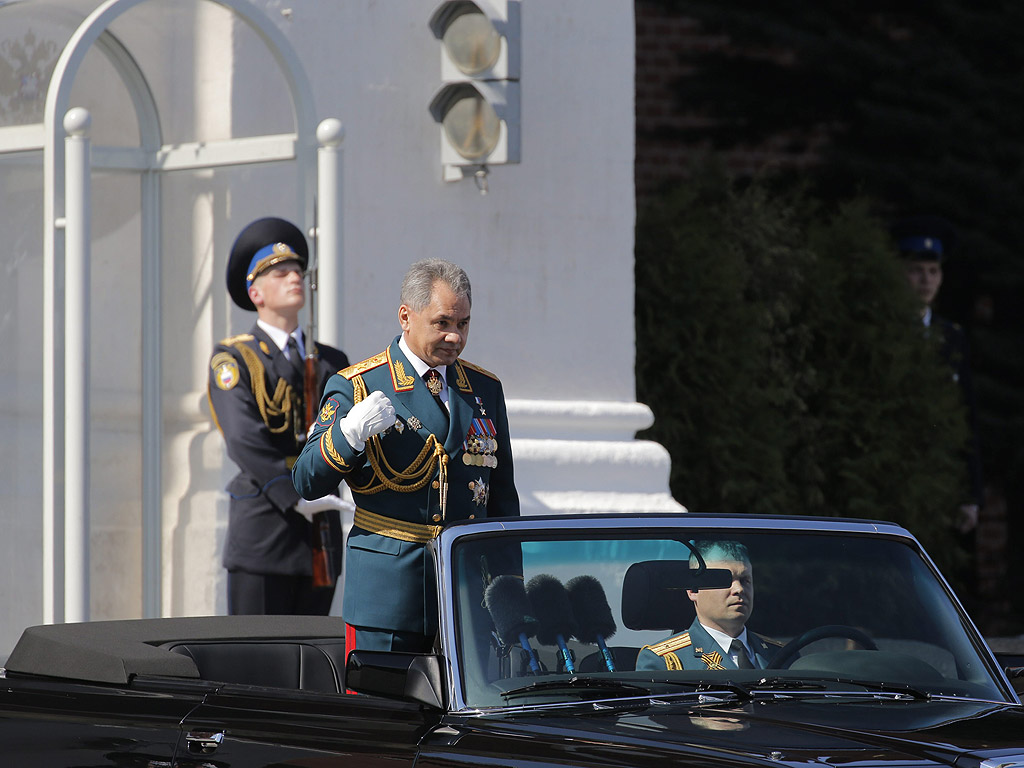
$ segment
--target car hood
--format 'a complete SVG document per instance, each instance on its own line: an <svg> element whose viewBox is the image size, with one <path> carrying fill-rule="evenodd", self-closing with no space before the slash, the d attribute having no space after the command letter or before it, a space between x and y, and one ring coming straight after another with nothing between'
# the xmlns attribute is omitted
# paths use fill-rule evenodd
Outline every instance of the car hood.
<svg viewBox="0 0 1024 768"><path fill-rule="evenodd" d="M525 712L467 719L449 737L450 743L457 741L464 762L467 752L521 755L525 762L560 762L567 759L575 764L663 764L665 760L686 761L686 756L707 764L756 765L856 765L860 768L897 763L902 767L940 765L976 768L989 759L996 765L1024 765L1024 713L1019 706L972 702L918 701L784 700L757 700L734 706L697 707L677 704L649 704L633 710L580 708L556 713Z"/></svg>

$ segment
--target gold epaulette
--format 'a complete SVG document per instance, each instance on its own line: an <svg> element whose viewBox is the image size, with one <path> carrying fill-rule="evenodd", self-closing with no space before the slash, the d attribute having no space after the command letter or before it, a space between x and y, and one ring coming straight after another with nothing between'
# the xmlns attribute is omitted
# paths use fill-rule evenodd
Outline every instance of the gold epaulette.
<svg viewBox="0 0 1024 768"><path fill-rule="evenodd" d="M479 366L461 359L458 361L465 367L482 374L497 381L499 380L499 377L493 373Z"/></svg>
<svg viewBox="0 0 1024 768"><path fill-rule="evenodd" d="M647 646L645 648L652 651L659 656L664 656L667 654L690 646L692 642L688 631L656 644Z"/></svg>
<svg viewBox="0 0 1024 768"><path fill-rule="evenodd" d="M783 647L784 643L778 640L771 638L758 635L756 636L765 643L772 646L779 647Z"/></svg>
<svg viewBox="0 0 1024 768"><path fill-rule="evenodd" d="M252 334L244 333L225 338L218 343L224 346L232 346L237 343L242 342L247 342L252 340L255 338Z"/></svg>
<svg viewBox="0 0 1024 768"><path fill-rule="evenodd" d="M387 352L382 352L348 367L338 373L345 378L350 380L354 377L364 372L380 366L387 362Z"/></svg>

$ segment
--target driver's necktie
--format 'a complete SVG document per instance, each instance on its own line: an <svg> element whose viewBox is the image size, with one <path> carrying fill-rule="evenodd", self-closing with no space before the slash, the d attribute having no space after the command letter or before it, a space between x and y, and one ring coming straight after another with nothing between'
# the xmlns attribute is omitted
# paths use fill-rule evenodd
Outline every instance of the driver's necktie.
<svg viewBox="0 0 1024 768"><path fill-rule="evenodd" d="M745 647L738 639L734 639L730 647L729 652L734 659L739 669L754 669L755 667L751 661Z"/></svg>

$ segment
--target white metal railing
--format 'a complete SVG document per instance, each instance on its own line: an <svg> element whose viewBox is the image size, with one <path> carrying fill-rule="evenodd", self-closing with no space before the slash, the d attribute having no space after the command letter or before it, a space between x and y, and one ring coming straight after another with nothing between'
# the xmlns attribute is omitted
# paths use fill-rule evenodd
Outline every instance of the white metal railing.
<svg viewBox="0 0 1024 768"><path fill-rule="evenodd" d="M89 341L89 175L91 169L142 173L142 220L143 365L142 380L143 420L142 517L143 539L143 616L162 615L162 486L160 470L162 456L160 350L161 342L159 176L161 172L278 161L296 161L298 218L310 228L314 219L313 153L316 147L312 92L295 51L281 31L248 0L209 0L234 12L262 38L283 73L294 108L296 133L239 138L223 141L162 145L156 103L131 54L106 30L121 15L147 0L104 0L78 27L59 57L49 83L43 124L0 128L0 153L43 150L44 193L43 390L43 621L87 619L89 607L88 521ZM69 106L72 85L88 49L94 45L104 53L124 81L134 105L142 141L139 148L89 147L88 118ZM340 193L321 187L325 210L319 218L319 236L328 276L320 296L340 313L336 259L340 257ZM324 168L340 189L340 123L334 120L326 131ZM323 310L317 313L328 336L336 337L339 324Z"/></svg>

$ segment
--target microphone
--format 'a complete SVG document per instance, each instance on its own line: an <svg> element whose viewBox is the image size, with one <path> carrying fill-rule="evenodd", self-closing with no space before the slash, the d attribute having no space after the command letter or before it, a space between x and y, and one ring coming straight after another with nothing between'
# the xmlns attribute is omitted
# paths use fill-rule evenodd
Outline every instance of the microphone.
<svg viewBox="0 0 1024 768"><path fill-rule="evenodd" d="M530 645L528 638L536 633L537 620L531 615L532 611L522 578L511 575L500 575L493 579L485 590L484 603L491 617L500 640L506 645L511 645L518 639L523 650L527 653L530 667L534 674L540 674L542 670L535 653Z"/></svg>
<svg viewBox="0 0 1024 768"><path fill-rule="evenodd" d="M568 673L575 673L575 669L565 638L573 635L576 631L571 605L565 588L558 579L551 575L541 574L532 578L526 586L526 592L537 615L538 625L536 636L543 645L558 645Z"/></svg>
<svg viewBox="0 0 1024 768"><path fill-rule="evenodd" d="M603 587L598 579L590 575L579 575L570 580L566 585L566 589L578 627L575 635L580 642L597 645L602 653L607 669L614 672L615 668L612 655L607 646L605 640L613 635L617 629Z"/></svg>

